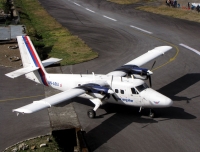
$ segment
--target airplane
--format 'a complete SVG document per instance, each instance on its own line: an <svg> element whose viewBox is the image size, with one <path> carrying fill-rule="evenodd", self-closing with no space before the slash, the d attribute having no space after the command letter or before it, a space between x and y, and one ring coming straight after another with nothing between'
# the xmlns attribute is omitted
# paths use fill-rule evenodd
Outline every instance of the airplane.
<svg viewBox="0 0 200 152"><path fill-rule="evenodd" d="M63 91L57 94L40 100L24 106L13 110L13 112L25 114L29 114L58 104L65 101L66 105L72 101L68 100L77 97L85 98L90 100L94 104L94 108L88 110L87 114L89 118L95 118L97 109L102 105L106 103L112 103L131 106L140 107L139 111L144 108L149 108L150 110L149 116L152 118L155 116L154 108L161 108L170 107L173 102L171 99L149 87L144 81L148 79L151 87L151 75L154 73L150 70L139 67L146 63L162 55L168 51L173 48L170 46L160 46L153 49L131 61L109 73L105 75L101 74L50 74L45 71L45 67L58 62L62 59L50 58L41 62L41 61L29 37L30 36L17 36L17 39L22 61L23 65L23 68L6 74L5 75L11 78L15 78L20 76L25 75L26 78L49 87ZM153 65L154 67L155 61Z"/></svg>

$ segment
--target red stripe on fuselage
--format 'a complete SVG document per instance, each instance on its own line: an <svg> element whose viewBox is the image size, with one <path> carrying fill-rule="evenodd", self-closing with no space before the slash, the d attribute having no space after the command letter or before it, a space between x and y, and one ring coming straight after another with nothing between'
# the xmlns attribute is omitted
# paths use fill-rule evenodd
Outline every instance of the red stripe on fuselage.
<svg viewBox="0 0 200 152"><path fill-rule="evenodd" d="M41 65L40 62L39 62L37 57L36 56L35 52L32 47L29 41L28 36L25 36L25 39L30 51L31 51L32 54L35 61L37 65L35 65L39 67L39 73L41 77L42 82L43 80L44 85L48 86L48 84L46 80L45 73L43 70Z"/></svg>

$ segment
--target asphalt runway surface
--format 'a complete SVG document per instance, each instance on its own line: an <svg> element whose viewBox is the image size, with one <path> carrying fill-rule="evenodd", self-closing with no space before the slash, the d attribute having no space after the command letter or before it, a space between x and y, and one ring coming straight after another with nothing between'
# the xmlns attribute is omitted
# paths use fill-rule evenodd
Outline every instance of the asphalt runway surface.
<svg viewBox="0 0 200 152"><path fill-rule="evenodd" d="M199 88L200 72L199 54L192 51L198 51L200 47L199 38L199 30L200 24L140 11L133 9L140 4L122 6L107 2L104 0L78 0L74 1L62 0L57 1L51 0L40 0L41 3L50 14L73 34L77 35L86 42L88 46L99 53L99 57L94 60L75 65L62 67L63 73L83 73L92 72L105 74L111 71L153 48L162 45L171 45L173 49L161 57L156 60L156 64L154 68L154 75L152 76L153 88L158 91L171 98L175 102L171 108L156 109L157 117L153 119L148 117L148 109L144 109L140 115L139 108L128 107L110 104L105 105L98 109L96 119L88 119L86 110L94 108L89 100L84 100L78 98L74 99L74 106L83 129L86 131L86 137L88 145L91 151L173 151L200 151L200 142L199 102L200 98ZM151 68L153 61L142 67ZM3 104L3 105L10 104L10 101ZM179 44L185 44L186 48ZM8 112L1 114L5 116Z"/></svg>
<svg viewBox="0 0 200 152"><path fill-rule="evenodd" d="M49 134L51 131L48 110L46 109L32 115L24 115L20 114L18 117L12 110L30 103L41 99L45 97L44 92L44 87L26 79L23 76L16 79L11 79L5 76L4 74L8 73L15 70L14 68L10 68L0 67L0 81L1 79L0 88L0 151L2 151L6 148L12 145L24 140L42 135Z"/></svg>

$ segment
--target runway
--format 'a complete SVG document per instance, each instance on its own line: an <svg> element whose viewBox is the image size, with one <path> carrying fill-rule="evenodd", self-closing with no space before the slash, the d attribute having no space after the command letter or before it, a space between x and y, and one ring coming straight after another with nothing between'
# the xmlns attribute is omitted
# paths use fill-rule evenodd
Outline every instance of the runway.
<svg viewBox="0 0 200 152"><path fill-rule="evenodd" d="M0 81L1 79L0 88L0 151L2 151L6 148L21 141L41 135L45 135L51 132L49 119L48 110L46 109L32 115L24 115L20 114L18 117L12 110L37 100L41 99L45 97L44 92L44 87L24 78L23 76L16 79L11 79L3 75L10 72L16 69L10 68L0 67Z"/></svg>
<svg viewBox="0 0 200 152"><path fill-rule="evenodd" d="M174 102L173 107L162 109L157 109L157 118L151 119L148 116L148 109L144 109L140 115L139 108L130 107L108 104L103 106L97 110L97 119L89 119L87 116L87 110L93 108L92 103L88 100L79 99L79 98L74 99L74 106L83 129L86 131L86 137L89 148L93 151L127 151L185 151L199 151L200 147L199 143L200 139L199 104L200 97L199 90L200 71L199 54L179 44L183 44L194 50L199 51L200 46L198 33L200 24L196 23L144 12L134 9L137 5L127 5L123 6L107 2L104 0L61 0L57 1L49 0L39 0L48 12L59 22L65 27L69 29L71 33L77 35L86 42L87 45L99 53L99 57L94 60L75 65L61 67L64 73L89 73L93 72L101 74L105 74L111 71L153 48L157 46L166 45L173 46L172 50L156 60L156 64L154 70L154 75L152 76L153 88L171 98ZM5 104L14 104L10 102L0 102L2 106L9 108L4 111L1 110L2 115L7 115L11 108ZM43 131L48 132L48 119L45 114L42 121L46 122ZM36 94L43 91L43 89L34 87L32 92ZM142 67L151 68L153 61ZM37 116L41 114L36 113L34 120L41 121ZM23 102L16 105L18 107L28 100L23 100ZM12 127L13 122L9 122L11 131ZM7 92L1 95L6 97ZM28 119L31 115L24 116ZM26 124L31 126L31 122ZM20 122L18 127L22 125ZM46 113L45 110L41 112Z"/></svg>

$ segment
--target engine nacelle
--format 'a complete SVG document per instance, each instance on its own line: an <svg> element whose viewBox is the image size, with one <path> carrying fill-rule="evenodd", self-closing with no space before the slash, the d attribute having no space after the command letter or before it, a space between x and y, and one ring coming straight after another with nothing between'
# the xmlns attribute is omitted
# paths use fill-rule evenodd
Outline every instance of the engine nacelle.
<svg viewBox="0 0 200 152"><path fill-rule="evenodd" d="M98 85L99 84L90 83L92 84L83 85L79 87L82 88L89 92L102 94L106 95L104 94L113 94L114 92L110 89L106 87Z"/></svg>
<svg viewBox="0 0 200 152"><path fill-rule="evenodd" d="M147 79L147 75L148 76L152 74L153 74L153 72L147 69L139 67L135 65L125 65L115 70L116 71L122 71L126 73L127 73L128 76L134 75L135 78L142 79Z"/></svg>

